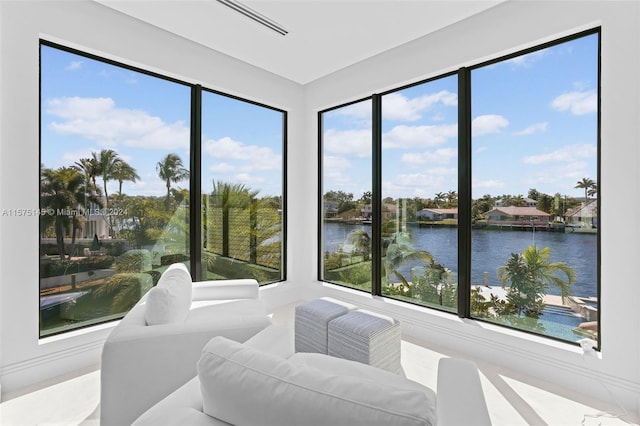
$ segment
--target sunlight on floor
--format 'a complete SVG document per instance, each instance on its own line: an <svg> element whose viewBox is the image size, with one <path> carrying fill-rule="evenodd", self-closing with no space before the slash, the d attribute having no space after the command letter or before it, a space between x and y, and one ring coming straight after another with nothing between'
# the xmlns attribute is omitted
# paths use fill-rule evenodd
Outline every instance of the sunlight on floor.
<svg viewBox="0 0 640 426"><path fill-rule="evenodd" d="M100 371L95 371L6 401L0 403L0 424L4 426L29 426L33 425L60 426L74 426L79 425L90 426L99 424L99 417L98 413L100 385Z"/></svg>
<svg viewBox="0 0 640 426"><path fill-rule="evenodd" d="M531 425L582 425L586 426L607 425L615 426L622 425L638 425L638 419L619 407L613 407L592 399L541 381L527 378L525 374L519 373L512 374L497 366L477 362L486 403L493 424L508 426ZM435 350L424 343L411 338L404 338L402 342L402 366L407 377L437 391L437 366L440 358L459 355Z"/></svg>

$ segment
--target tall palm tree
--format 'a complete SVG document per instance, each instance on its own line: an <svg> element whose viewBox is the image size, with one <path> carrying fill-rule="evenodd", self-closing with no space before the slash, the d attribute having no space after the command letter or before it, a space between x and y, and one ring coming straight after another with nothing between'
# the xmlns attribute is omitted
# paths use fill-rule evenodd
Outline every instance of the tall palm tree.
<svg viewBox="0 0 640 426"><path fill-rule="evenodd" d="M76 161L72 167L83 173L84 173L87 183L91 182L95 191L99 190L98 189L96 183L96 176L100 173L99 169L100 167L97 160L95 156L90 158L83 158L78 161Z"/></svg>
<svg viewBox="0 0 640 426"><path fill-rule="evenodd" d="M579 188L584 189L585 193L585 203L586 201L587 203L588 199L589 190L595 187L596 183L596 182L589 178L585 177L581 179L583 180L578 181L575 187L573 188Z"/></svg>
<svg viewBox="0 0 640 426"><path fill-rule="evenodd" d="M498 277L503 288L507 282L511 282L507 295L507 299L513 306L518 314L524 314L528 316L539 317L544 306L543 298L549 285L553 285L559 288L563 300L569 296L571 287L576 282L576 274L574 269L565 262L550 262L551 250L547 247L540 249L532 245L525 249L522 254L513 253L506 263L497 270Z"/></svg>
<svg viewBox="0 0 640 426"><path fill-rule="evenodd" d="M97 154L93 151L92 156L93 160L98 164L98 172L97 174L101 176L103 180L105 203L106 207L109 207L109 200L107 186L108 181L114 179L114 172L123 161L115 151L110 149L103 149Z"/></svg>
<svg viewBox="0 0 640 426"><path fill-rule="evenodd" d="M121 161L114 165L114 168L112 172L112 177L119 182L119 189L118 191L119 195L122 195L122 189L123 181L130 181L135 183L140 178L135 169L125 161Z"/></svg>
<svg viewBox="0 0 640 426"><path fill-rule="evenodd" d="M190 175L189 170L184 167L182 160L177 154L169 153L164 159L157 163L156 170L160 178L166 183L167 193L165 203L166 208L169 208L171 189L171 182L176 183L189 178Z"/></svg>
<svg viewBox="0 0 640 426"><path fill-rule="evenodd" d="M99 196L101 191L96 184L96 177L99 172L99 166L95 158L82 158L76 162L71 167L77 170L83 174L85 179L85 193L95 195L96 200L99 200ZM88 207L86 204L89 200L88 196L84 199L84 207L86 211ZM97 204L102 205L101 201Z"/></svg>

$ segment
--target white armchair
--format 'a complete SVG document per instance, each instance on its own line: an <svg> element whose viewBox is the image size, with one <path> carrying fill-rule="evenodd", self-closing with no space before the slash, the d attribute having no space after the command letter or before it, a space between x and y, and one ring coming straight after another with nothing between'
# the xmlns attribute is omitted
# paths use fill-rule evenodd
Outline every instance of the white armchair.
<svg viewBox="0 0 640 426"><path fill-rule="evenodd" d="M145 411L196 375L196 364L206 343L214 336L223 336L239 342L245 341L269 325L271 321L264 306L259 299L259 290L257 281L251 279L210 281L192 283L189 272L183 264L173 264L164 272L156 287L152 288L117 325L105 341L102 353L101 378L101 426L129 425Z"/></svg>

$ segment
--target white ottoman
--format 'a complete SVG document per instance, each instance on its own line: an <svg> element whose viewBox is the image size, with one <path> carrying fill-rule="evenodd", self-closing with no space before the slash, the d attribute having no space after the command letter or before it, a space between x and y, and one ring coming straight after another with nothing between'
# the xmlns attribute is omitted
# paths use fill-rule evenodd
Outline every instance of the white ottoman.
<svg viewBox="0 0 640 426"><path fill-rule="evenodd" d="M295 352L311 352L327 354L328 330L328 325L330 321L355 309L356 306L330 298L326 297L325 298L315 299L299 305L295 309Z"/></svg>
<svg viewBox="0 0 640 426"><path fill-rule="evenodd" d="M399 322L390 317L381 315L365 310L354 310L330 321L328 328L328 355L361 362L398 374L402 372L401 363L401 331Z"/></svg>

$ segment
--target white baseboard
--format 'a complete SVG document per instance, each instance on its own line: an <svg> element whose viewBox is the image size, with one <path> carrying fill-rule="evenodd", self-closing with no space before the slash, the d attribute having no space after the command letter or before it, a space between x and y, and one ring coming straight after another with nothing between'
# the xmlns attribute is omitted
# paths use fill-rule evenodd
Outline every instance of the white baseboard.
<svg viewBox="0 0 640 426"><path fill-rule="evenodd" d="M78 372L87 372L99 368L100 356L104 340L103 339L71 346L18 362L1 366L0 374L2 385L2 399L10 398L58 382L63 378L67 378L74 375Z"/></svg>

